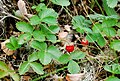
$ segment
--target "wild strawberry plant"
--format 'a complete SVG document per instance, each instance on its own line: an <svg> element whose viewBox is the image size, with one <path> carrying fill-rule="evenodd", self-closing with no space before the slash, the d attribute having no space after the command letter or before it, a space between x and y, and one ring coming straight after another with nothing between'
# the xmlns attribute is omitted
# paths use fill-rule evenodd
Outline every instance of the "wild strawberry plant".
<svg viewBox="0 0 120 81"><path fill-rule="evenodd" d="M24 62L20 64L19 69L19 74L22 75L26 73L29 69L30 67L38 74L44 74L43 67L43 65L47 65L47 64L51 63L52 60L55 60L61 63L63 62L63 59L66 63L70 63L68 65L68 71L71 73L78 73L80 70L78 63L75 61L73 60L78 60L85 57L85 55L84 53L80 51L76 51L76 48L75 50L73 45L72 48L72 49L68 47L65 49L69 52L72 52L69 54L63 54L59 49L57 46L54 46L55 42L56 44L58 40L56 35L60 30L60 28L57 21L58 15L57 11L56 13L52 8L46 8L48 7L44 5L46 4L41 3L37 6L36 6L31 7L37 11L37 14L33 15L29 20L31 21L27 22L23 21L18 21L16 24L16 28L21 32L23 33L18 36L19 37L10 37L10 42L6 44L7 47L12 50L16 50L27 44L27 45L30 49L34 49L34 52L28 56L28 57L27 61L22 61ZM52 1L54 4L58 4L62 6L68 6L70 4L69 1L65 0L61 2L61 0L56 1L52 0ZM35 62L38 60L39 60L39 62ZM48 44L48 42L50 43L52 44ZM74 64L74 68L73 66Z"/></svg>

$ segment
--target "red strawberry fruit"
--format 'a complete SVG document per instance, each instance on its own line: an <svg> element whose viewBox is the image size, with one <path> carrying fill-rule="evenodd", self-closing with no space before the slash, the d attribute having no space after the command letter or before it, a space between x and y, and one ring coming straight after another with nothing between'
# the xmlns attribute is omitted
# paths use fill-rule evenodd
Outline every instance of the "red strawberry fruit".
<svg viewBox="0 0 120 81"><path fill-rule="evenodd" d="M74 45L67 45L66 47L66 51L69 52L73 52L74 48Z"/></svg>
<svg viewBox="0 0 120 81"><path fill-rule="evenodd" d="M81 43L83 46L87 46L89 42L87 41L89 40L83 39L82 39Z"/></svg>

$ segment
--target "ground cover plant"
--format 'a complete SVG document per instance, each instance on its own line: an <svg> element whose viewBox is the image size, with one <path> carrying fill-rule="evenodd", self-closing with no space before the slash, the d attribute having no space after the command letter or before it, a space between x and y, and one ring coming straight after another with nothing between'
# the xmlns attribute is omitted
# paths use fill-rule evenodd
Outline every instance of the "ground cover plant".
<svg viewBox="0 0 120 81"><path fill-rule="evenodd" d="M1 0L0 2L1 8L0 6L1 11L0 12L1 14L0 25L1 23L0 32L1 30L0 37L1 48L0 53L0 79L4 81L12 81L10 80L19 81L120 81L120 40L120 11L119 0L38 0L34 1L30 0L19 0L17 1L13 0L5 1Z"/></svg>

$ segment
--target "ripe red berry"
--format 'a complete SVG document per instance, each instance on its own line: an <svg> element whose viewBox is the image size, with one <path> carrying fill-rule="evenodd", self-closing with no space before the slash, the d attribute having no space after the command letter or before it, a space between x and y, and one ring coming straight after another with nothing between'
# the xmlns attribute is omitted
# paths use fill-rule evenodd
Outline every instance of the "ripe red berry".
<svg viewBox="0 0 120 81"><path fill-rule="evenodd" d="M89 42L87 41L89 40L83 39L82 39L81 43L83 46L87 46Z"/></svg>
<svg viewBox="0 0 120 81"><path fill-rule="evenodd" d="M74 48L74 45L67 45L66 47L66 51L69 52L73 52Z"/></svg>

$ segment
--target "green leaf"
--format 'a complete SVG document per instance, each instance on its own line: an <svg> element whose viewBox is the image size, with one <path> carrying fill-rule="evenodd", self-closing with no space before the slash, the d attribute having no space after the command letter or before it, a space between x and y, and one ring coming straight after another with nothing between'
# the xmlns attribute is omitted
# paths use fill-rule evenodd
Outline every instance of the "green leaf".
<svg viewBox="0 0 120 81"><path fill-rule="evenodd" d="M80 33L84 33L84 30L80 28L76 28L76 31Z"/></svg>
<svg viewBox="0 0 120 81"><path fill-rule="evenodd" d="M24 61L21 65L20 63L19 72L20 75L24 74L29 70L30 66L29 62L28 61Z"/></svg>
<svg viewBox="0 0 120 81"><path fill-rule="evenodd" d="M46 1L44 0L40 0L40 2Z"/></svg>
<svg viewBox="0 0 120 81"><path fill-rule="evenodd" d="M111 8L115 8L113 7L117 6L118 0L105 0L107 1L107 5Z"/></svg>
<svg viewBox="0 0 120 81"><path fill-rule="evenodd" d="M120 29L118 29L117 32L117 36L120 36Z"/></svg>
<svg viewBox="0 0 120 81"><path fill-rule="evenodd" d="M103 37L100 33L93 33L91 34L87 34L86 39L90 42L95 42L96 41L97 42L99 46L103 47L106 43L105 39Z"/></svg>
<svg viewBox="0 0 120 81"><path fill-rule="evenodd" d="M41 20L41 22L44 22L48 24L53 24L53 25L57 23L56 21L57 21L58 14L52 9L48 8L48 9L43 10L40 12L38 13L40 14L38 14Z"/></svg>
<svg viewBox="0 0 120 81"><path fill-rule="evenodd" d="M8 72L1 70L0 71L0 78L2 78L9 75Z"/></svg>
<svg viewBox="0 0 120 81"><path fill-rule="evenodd" d="M9 68L8 67L4 62L0 61L0 69L6 71L8 71Z"/></svg>
<svg viewBox="0 0 120 81"><path fill-rule="evenodd" d="M75 29L78 28L80 28L84 27L84 20L85 20L84 16L80 15L81 16L74 16L72 20L72 24Z"/></svg>
<svg viewBox="0 0 120 81"><path fill-rule="evenodd" d="M40 3L37 7L36 5L36 11L39 12L39 11L47 9L47 5L46 7L44 3Z"/></svg>
<svg viewBox="0 0 120 81"><path fill-rule="evenodd" d="M112 8L111 8L107 5L107 1L106 0L102 0L103 2L103 7L105 11L108 16L115 15L117 15L116 11ZM113 0L113 1L114 1L115 0Z"/></svg>
<svg viewBox="0 0 120 81"><path fill-rule="evenodd" d="M100 21L106 18L105 17L105 16L101 14L95 13L96 14L91 14L87 16L90 17L92 19Z"/></svg>
<svg viewBox="0 0 120 81"><path fill-rule="evenodd" d="M43 51L47 49L47 44L43 42L35 41L35 40L31 42L31 47L35 49Z"/></svg>
<svg viewBox="0 0 120 81"><path fill-rule="evenodd" d="M91 33L93 34L87 34L86 38L89 42L93 42L97 40L96 33Z"/></svg>
<svg viewBox="0 0 120 81"><path fill-rule="evenodd" d="M104 81L120 81L120 79L114 76L111 76L109 77Z"/></svg>
<svg viewBox="0 0 120 81"><path fill-rule="evenodd" d="M64 6L69 6L70 4L69 0L52 0L50 1L57 5Z"/></svg>
<svg viewBox="0 0 120 81"><path fill-rule="evenodd" d="M80 29L79 30L83 30L87 32L91 32L90 33L92 32L90 28L89 27L91 23L90 20L87 20L83 17L85 16L79 15L81 16L74 16L72 20L72 24L74 29L77 29L77 32L79 27ZM80 31L80 32L81 32L82 31Z"/></svg>
<svg viewBox="0 0 120 81"><path fill-rule="evenodd" d="M50 34L46 35L46 38L53 43L56 43L57 39L55 35L53 34Z"/></svg>
<svg viewBox="0 0 120 81"><path fill-rule="evenodd" d="M10 43L15 47L13 48L18 48L19 47L18 42L18 40L13 36L11 37L10 38Z"/></svg>
<svg viewBox="0 0 120 81"><path fill-rule="evenodd" d="M92 30L88 27L84 27L83 30L88 33L92 33Z"/></svg>
<svg viewBox="0 0 120 81"><path fill-rule="evenodd" d="M70 55L66 54L62 54L64 55L61 55L59 59L58 59L60 63L66 64L71 60Z"/></svg>
<svg viewBox="0 0 120 81"><path fill-rule="evenodd" d="M102 47L105 46L106 42L102 35L99 33L96 34L97 40L95 41L99 44L98 45Z"/></svg>
<svg viewBox="0 0 120 81"><path fill-rule="evenodd" d="M120 74L120 65L118 64L113 64L109 65L105 65L104 68L105 70L114 74Z"/></svg>
<svg viewBox="0 0 120 81"><path fill-rule="evenodd" d="M26 32L31 32L29 33L33 32L33 27L29 24L25 22L18 22L17 21L16 26L19 31Z"/></svg>
<svg viewBox="0 0 120 81"><path fill-rule="evenodd" d="M18 74L13 71L8 73L10 74L11 78L12 77L14 81L20 81L20 78Z"/></svg>
<svg viewBox="0 0 120 81"><path fill-rule="evenodd" d="M68 70L71 74L75 74L79 72L80 71L80 67L79 66L75 61L71 60L68 65Z"/></svg>
<svg viewBox="0 0 120 81"><path fill-rule="evenodd" d="M26 43L31 39L32 35L29 33L24 33L26 34L21 34L18 38L18 44L22 44Z"/></svg>
<svg viewBox="0 0 120 81"><path fill-rule="evenodd" d="M31 62L38 60L38 52L33 52L30 56L29 54L28 61Z"/></svg>
<svg viewBox="0 0 120 81"><path fill-rule="evenodd" d="M71 53L70 54L70 55L72 59L77 59L75 60L85 58L85 53L81 51L75 51Z"/></svg>
<svg viewBox="0 0 120 81"><path fill-rule="evenodd" d="M34 71L38 74L44 74L43 68L41 64L36 62L32 62L31 64L30 62L30 65Z"/></svg>
<svg viewBox="0 0 120 81"><path fill-rule="evenodd" d="M51 25L49 28L52 32L57 33L59 32L60 29L61 28L56 25Z"/></svg>
<svg viewBox="0 0 120 81"><path fill-rule="evenodd" d="M33 33L33 38L34 36L35 40L38 40L40 42L45 41L45 36L43 32L39 30L35 30Z"/></svg>
<svg viewBox="0 0 120 81"><path fill-rule="evenodd" d="M33 15L30 19L31 26L32 25L36 25L40 24L40 19L36 14L34 17Z"/></svg>
<svg viewBox="0 0 120 81"><path fill-rule="evenodd" d="M48 16L50 17L47 17L43 18L41 22L44 22L51 25L57 25L57 19L54 17Z"/></svg>
<svg viewBox="0 0 120 81"><path fill-rule="evenodd" d="M6 47L12 50L16 50L16 48L10 43L6 43Z"/></svg>
<svg viewBox="0 0 120 81"><path fill-rule="evenodd" d="M47 52L45 51L41 51L39 52L38 53L38 57L40 61L43 65L46 65L50 63L52 59L51 55Z"/></svg>
<svg viewBox="0 0 120 81"><path fill-rule="evenodd" d="M95 23L93 27L92 28L92 29L94 33L98 33L102 31L102 29L103 29L101 24L99 23Z"/></svg>
<svg viewBox="0 0 120 81"><path fill-rule="evenodd" d="M117 20L116 19L110 18L111 19L107 19L103 20L102 25L102 27L111 27L116 25L117 24Z"/></svg>
<svg viewBox="0 0 120 81"><path fill-rule="evenodd" d="M91 18L91 19L98 20L100 22L101 22L105 19L119 19L120 17L116 14L115 16L114 14L109 16L107 16L95 13L96 14L91 14L87 16Z"/></svg>
<svg viewBox="0 0 120 81"><path fill-rule="evenodd" d="M36 7L38 6L34 5L30 8L35 9L36 9Z"/></svg>
<svg viewBox="0 0 120 81"><path fill-rule="evenodd" d="M120 22L117 22L116 26L120 28Z"/></svg>
<svg viewBox="0 0 120 81"><path fill-rule="evenodd" d="M48 46L48 51L46 52L50 53L52 58L57 59L62 55L62 54L58 48L54 46L50 46L49 48Z"/></svg>
<svg viewBox="0 0 120 81"><path fill-rule="evenodd" d="M110 27L109 28L107 27L108 28L103 28L103 32L109 37L112 37L116 35L116 30L114 28Z"/></svg>
<svg viewBox="0 0 120 81"><path fill-rule="evenodd" d="M110 47L115 50L120 51L120 40L115 40L110 43Z"/></svg>
<svg viewBox="0 0 120 81"><path fill-rule="evenodd" d="M47 25L43 24L40 25L41 30L45 35L54 34L55 34L55 33L51 31Z"/></svg>

